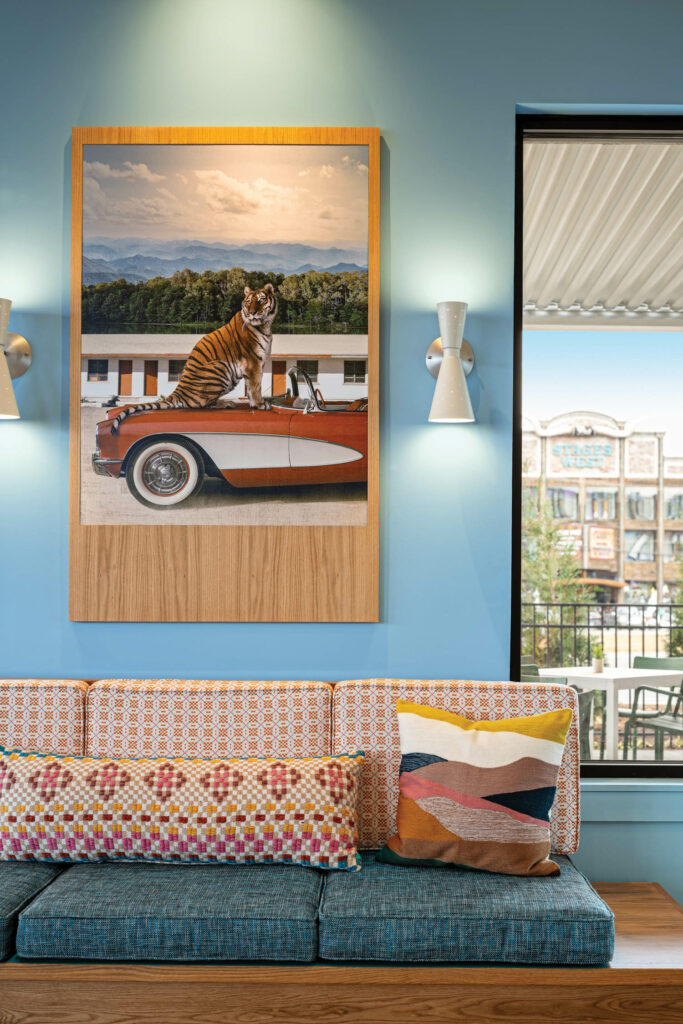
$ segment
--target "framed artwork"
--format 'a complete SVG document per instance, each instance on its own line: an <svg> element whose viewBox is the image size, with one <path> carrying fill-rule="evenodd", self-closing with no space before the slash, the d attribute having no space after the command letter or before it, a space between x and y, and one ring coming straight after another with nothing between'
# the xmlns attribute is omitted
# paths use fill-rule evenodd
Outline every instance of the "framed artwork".
<svg viewBox="0 0 683 1024"><path fill-rule="evenodd" d="M70 618L93 621L374 621L378 619L379 129L373 128L127 128L74 128L72 142Z"/></svg>

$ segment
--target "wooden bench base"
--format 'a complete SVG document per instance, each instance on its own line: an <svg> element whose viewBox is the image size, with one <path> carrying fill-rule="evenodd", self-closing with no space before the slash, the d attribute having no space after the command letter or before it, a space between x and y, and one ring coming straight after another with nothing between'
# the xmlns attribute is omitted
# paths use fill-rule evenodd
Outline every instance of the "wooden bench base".
<svg viewBox="0 0 683 1024"><path fill-rule="evenodd" d="M683 1020L683 909L659 886L652 883L595 885L598 891L615 912L617 941L614 960L609 968L479 967L424 967L335 965L281 966L2 964L0 968L0 1024L292 1024L502 1024L607 1024L680 1024Z"/></svg>

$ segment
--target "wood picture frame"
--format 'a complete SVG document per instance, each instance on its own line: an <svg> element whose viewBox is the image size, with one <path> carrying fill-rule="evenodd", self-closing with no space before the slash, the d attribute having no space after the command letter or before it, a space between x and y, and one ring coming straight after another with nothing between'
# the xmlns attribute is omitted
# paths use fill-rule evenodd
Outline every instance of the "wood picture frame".
<svg viewBox="0 0 683 1024"><path fill-rule="evenodd" d="M379 578L379 128L79 127L72 132L70 458L70 521L69 612L73 621L378 621ZM367 174L368 203L367 264L367 522L362 525L185 525L135 523L87 523L81 517L81 474L89 470L81 439L82 320L84 173L84 146L198 146L367 147L367 165L359 163L356 168ZM130 359L120 371L128 382ZM109 168L107 176L124 175Z"/></svg>

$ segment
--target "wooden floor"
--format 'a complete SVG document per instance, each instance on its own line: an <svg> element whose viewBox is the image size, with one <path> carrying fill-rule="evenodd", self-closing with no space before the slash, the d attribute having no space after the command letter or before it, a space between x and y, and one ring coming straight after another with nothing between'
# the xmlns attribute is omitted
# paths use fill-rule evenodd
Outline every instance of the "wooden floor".
<svg viewBox="0 0 683 1024"><path fill-rule="evenodd" d="M0 1024L292 1024L551 1024L683 1024L683 910L660 886L649 883L595 885L616 914L616 953L609 968L475 967L414 967L327 965L296 966L160 965L47 965L11 963L0 965Z"/></svg>

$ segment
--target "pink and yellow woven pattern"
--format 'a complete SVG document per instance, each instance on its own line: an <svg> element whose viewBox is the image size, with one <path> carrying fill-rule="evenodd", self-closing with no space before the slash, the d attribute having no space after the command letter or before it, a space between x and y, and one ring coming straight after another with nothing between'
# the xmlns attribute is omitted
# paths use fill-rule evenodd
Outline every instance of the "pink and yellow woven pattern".
<svg viewBox="0 0 683 1024"><path fill-rule="evenodd" d="M235 863L291 863L331 869L356 870L361 866L357 851L356 809L362 753L334 758L193 760L78 758L0 751L0 859L58 861L139 860Z"/></svg>
<svg viewBox="0 0 683 1024"><path fill-rule="evenodd" d="M565 686L503 682L482 682L455 680L422 680L377 679L345 681L335 685L333 700L333 750L363 749L365 753L359 816L360 849L382 847L394 833L399 789L398 783L401 755L396 703L400 700L430 705L475 720L510 718L569 708L574 712L558 776L557 791L551 818L551 845L554 852L567 854L577 851L579 836L579 765L577 697L574 691Z"/></svg>
<svg viewBox="0 0 683 1024"><path fill-rule="evenodd" d="M86 753L91 756L126 757L315 757L329 755L331 748L332 686L324 682L289 681L277 682L156 680L111 680L97 680L88 691Z"/></svg>
<svg viewBox="0 0 683 1024"><path fill-rule="evenodd" d="M84 753L85 709L88 686L83 680L57 679L0 679L0 744L8 748L72 755L80 755Z"/></svg>

